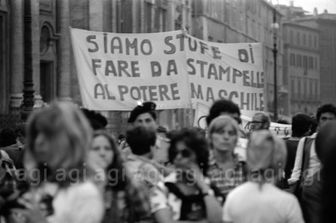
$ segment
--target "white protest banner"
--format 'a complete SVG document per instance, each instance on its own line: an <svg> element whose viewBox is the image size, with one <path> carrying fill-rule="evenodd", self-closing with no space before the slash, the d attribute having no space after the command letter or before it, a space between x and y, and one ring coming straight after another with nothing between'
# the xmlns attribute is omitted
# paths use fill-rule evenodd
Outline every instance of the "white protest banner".
<svg viewBox="0 0 336 223"><path fill-rule="evenodd" d="M177 50L175 46L179 46L184 39L182 31L178 31L159 33L139 33L135 34L115 33L97 32L71 28L71 33L72 43L78 76L82 100L84 107L95 110L118 110L122 111L134 109L137 100L157 102L157 109L191 108L188 84L188 75L186 75L185 51Z"/></svg>
<svg viewBox="0 0 336 223"><path fill-rule="evenodd" d="M282 138L286 138L291 136L292 131L291 126L291 124L283 124L272 122L270 124L269 130L273 133ZM243 127L245 132L250 132L251 130L251 123L252 119L253 118L242 115L241 117L242 121L242 127Z"/></svg>
<svg viewBox="0 0 336 223"><path fill-rule="evenodd" d="M158 33L139 33L135 34L95 32L77 29L71 29L72 42L83 104L87 108L97 110L132 110L138 100L156 102L159 109L190 108L192 103L194 109L199 102L209 107L216 99L225 98L235 101L244 115L252 117L255 112L264 110L263 98L264 84L264 76L262 62L262 46L258 43L244 43L228 44L208 42L195 38L181 31L177 31Z"/></svg>
<svg viewBox="0 0 336 223"><path fill-rule="evenodd" d="M199 103L210 106L214 100L225 98L229 99L237 103L240 108L243 115L252 117L255 112L260 111L264 111L264 80L262 52L262 45L259 43L244 43L228 44L208 42L198 39L188 35L185 44L187 58L186 61L190 84L190 92L194 108Z"/></svg>

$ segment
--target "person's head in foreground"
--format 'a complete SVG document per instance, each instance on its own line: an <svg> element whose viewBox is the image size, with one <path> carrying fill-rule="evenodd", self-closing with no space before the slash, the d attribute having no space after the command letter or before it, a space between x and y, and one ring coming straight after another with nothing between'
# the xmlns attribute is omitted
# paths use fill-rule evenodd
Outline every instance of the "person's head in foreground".
<svg viewBox="0 0 336 223"><path fill-rule="evenodd" d="M285 166L287 153L286 148L284 141L267 130L259 130L261 131L252 132L248 145L247 152L247 162L250 173L250 180L258 182L261 187L265 183L275 183L282 174L284 166Z"/></svg>
<svg viewBox="0 0 336 223"><path fill-rule="evenodd" d="M47 171L47 174L41 174L42 179L35 179L41 183L45 180L57 183L62 186L68 185L74 182L82 181L85 173L85 163L87 159L87 154L90 149L92 136L92 130L88 121L78 107L73 104L66 102L56 102L47 107L34 111L28 120L27 131L27 144L25 162L26 168L32 170L37 169L42 171Z"/></svg>
<svg viewBox="0 0 336 223"><path fill-rule="evenodd" d="M336 201L336 190L335 192L336 184L336 177L335 179L336 171L336 121L330 121L321 127L316 137L316 153L322 164L321 180L322 184L322 191L321 198L322 209L320 214L321 218L321 222L336 222L336 215L335 211Z"/></svg>

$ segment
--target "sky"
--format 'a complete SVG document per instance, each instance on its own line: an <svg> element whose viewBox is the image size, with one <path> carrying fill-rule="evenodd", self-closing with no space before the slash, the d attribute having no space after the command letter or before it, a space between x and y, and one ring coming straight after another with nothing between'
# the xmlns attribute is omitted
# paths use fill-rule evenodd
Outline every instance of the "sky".
<svg viewBox="0 0 336 223"><path fill-rule="evenodd" d="M315 7L317 7L318 11L319 14L324 12L325 9L327 9L329 13L335 13L336 15L336 0L293 0L294 2L294 6L298 6L309 12L309 14L312 14ZM286 5L290 5L290 0L273 0L273 3L277 4L277 3Z"/></svg>

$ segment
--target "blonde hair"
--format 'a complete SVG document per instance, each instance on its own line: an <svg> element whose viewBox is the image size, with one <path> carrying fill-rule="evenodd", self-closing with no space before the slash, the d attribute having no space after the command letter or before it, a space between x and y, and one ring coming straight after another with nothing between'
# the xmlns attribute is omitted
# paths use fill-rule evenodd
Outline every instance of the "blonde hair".
<svg viewBox="0 0 336 223"><path fill-rule="evenodd" d="M228 125L232 126L236 134L239 135L239 126L236 120L231 117L227 115L221 115L211 121L208 132L211 134L219 131Z"/></svg>
<svg viewBox="0 0 336 223"><path fill-rule="evenodd" d="M251 171L259 171L263 172L266 171L270 171L275 174L271 175L277 178L285 166L287 154L286 146L283 140L278 137L267 130L260 130L258 131L252 132L248 145L247 152L247 162L248 166ZM266 141L271 143L271 147L266 147L265 145Z"/></svg>
<svg viewBox="0 0 336 223"><path fill-rule="evenodd" d="M34 112L33 113L28 120L27 131L27 144L25 164L31 167L37 167L42 164L36 160L36 154L35 141L40 134L43 134L45 140L47 141L49 146L48 150L49 156L53 158L47 164L52 174L61 169L67 174L72 170L80 170L84 168L87 157L87 153L90 149L92 138L92 130L87 120L78 107L68 102L54 102L50 106Z"/></svg>
<svg viewBox="0 0 336 223"><path fill-rule="evenodd" d="M240 132L239 126L237 121L230 116L226 115L221 115L211 121L208 131L208 138L210 143L210 147L213 147L211 137L212 134L220 131L226 127L227 126L232 126L232 127L234 131L237 136L236 144L237 144Z"/></svg>

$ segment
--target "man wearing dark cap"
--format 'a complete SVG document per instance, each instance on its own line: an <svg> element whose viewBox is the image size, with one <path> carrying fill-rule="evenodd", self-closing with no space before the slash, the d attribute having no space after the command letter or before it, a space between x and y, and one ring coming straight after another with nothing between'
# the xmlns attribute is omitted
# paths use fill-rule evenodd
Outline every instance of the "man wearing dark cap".
<svg viewBox="0 0 336 223"><path fill-rule="evenodd" d="M156 103L148 101L150 102L144 102L136 106L131 112L128 121L133 127L141 126L147 129L152 130L158 133L158 126L156 120L157 116L155 111L156 107ZM167 162L168 160L168 153L169 141L167 138L160 136L162 135L157 134L156 146L156 150L154 151L154 155L153 160L157 161L159 163L163 164Z"/></svg>
<svg viewBox="0 0 336 223"><path fill-rule="evenodd" d="M145 102L135 107L131 112L128 121L130 123L134 126L142 126L148 129L154 130L155 131L157 130L156 115L155 111L156 107L156 104L152 102Z"/></svg>

